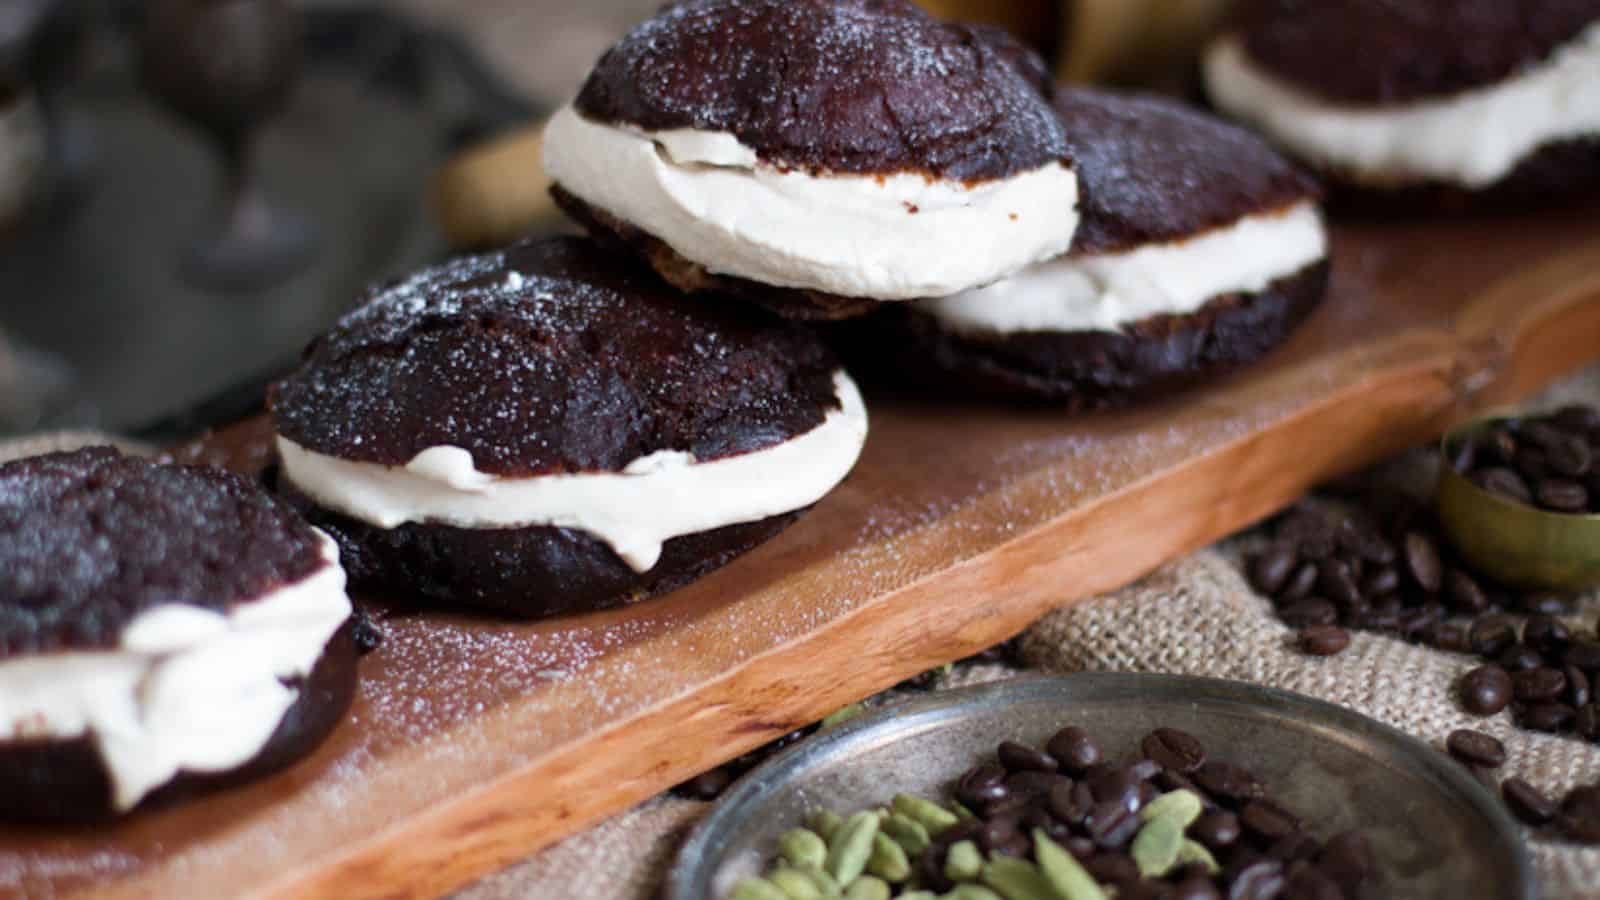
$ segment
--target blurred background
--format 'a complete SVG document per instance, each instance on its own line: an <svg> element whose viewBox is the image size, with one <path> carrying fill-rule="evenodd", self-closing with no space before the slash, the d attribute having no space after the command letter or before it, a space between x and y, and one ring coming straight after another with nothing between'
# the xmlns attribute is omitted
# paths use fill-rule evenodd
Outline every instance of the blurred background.
<svg viewBox="0 0 1600 900"><path fill-rule="evenodd" d="M537 140L539 119L571 95L604 47L661 5L660 0L303 0L0 0L0 435L48 427L98 426L162 441L259 404L260 388L370 285L456 252L561 227L545 197ZM1005 24L1047 53L1064 79L1103 80L1186 91L1192 47L1220 17L1226 0L926 0L936 14Z"/></svg>

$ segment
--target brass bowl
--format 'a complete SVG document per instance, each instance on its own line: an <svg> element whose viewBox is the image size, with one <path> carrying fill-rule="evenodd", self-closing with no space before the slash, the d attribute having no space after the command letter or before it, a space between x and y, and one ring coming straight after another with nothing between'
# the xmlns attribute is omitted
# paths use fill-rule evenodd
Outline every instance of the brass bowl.
<svg viewBox="0 0 1600 900"><path fill-rule="evenodd" d="M1600 585L1600 515L1557 513L1522 504L1490 493L1456 471L1451 462L1462 441L1492 429L1514 418L1503 414L1474 419L1449 431L1441 441L1440 473L1437 489L1438 512L1445 533L1466 560L1482 572L1508 586L1527 589L1576 591Z"/></svg>

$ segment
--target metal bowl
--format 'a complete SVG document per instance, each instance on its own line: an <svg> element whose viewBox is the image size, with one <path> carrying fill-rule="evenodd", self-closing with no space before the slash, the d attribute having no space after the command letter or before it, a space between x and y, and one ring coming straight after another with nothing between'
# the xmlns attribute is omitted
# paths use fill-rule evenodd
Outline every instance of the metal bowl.
<svg viewBox="0 0 1600 900"><path fill-rule="evenodd" d="M1479 487L1449 464L1461 442L1508 421L1509 416L1490 416L1472 420L1448 432L1442 440L1437 502L1442 528L1463 557L1479 570L1506 585L1519 588L1576 591L1600 585L1600 515L1551 512L1505 499Z"/></svg>
<svg viewBox="0 0 1600 900"><path fill-rule="evenodd" d="M1008 737L1039 745L1066 723L1085 727L1114 757L1136 750L1139 739L1157 726L1170 725L1195 734L1214 755L1256 770L1276 797L1330 833L1359 826L1372 837L1389 896L1413 898L1497 897L1506 900L1535 898L1534 873L1515 824L1495 797L1447 755L1393 729L1343 708L1292 693L1237 682L1165 675L1091 673L1052 677L1032 677L940 693L860 717L781 753L737 782L690 835L668 877L665 900L704 900L725 897L739 879L757 873L774 852L777 837L820 806L844 813L886 802L897 792L909 791L943 799L948 785L966 768L992 755L997 742Z"/></svg>

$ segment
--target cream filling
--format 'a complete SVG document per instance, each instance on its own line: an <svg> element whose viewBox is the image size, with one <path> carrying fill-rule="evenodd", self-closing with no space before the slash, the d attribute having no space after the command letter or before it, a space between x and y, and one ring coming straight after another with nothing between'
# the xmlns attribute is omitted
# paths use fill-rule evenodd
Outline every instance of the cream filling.
<svg viewBox="0 0 1600 900"><path fill-rule="evenodd" d="M117 649L38 654L0 663L0 736L15 739L69 739L90 734L111 777L114 808L124 812L181 772L215 773L238 768L259 753L299 695L281 680L307 675L351 610L335 543L319 532L326 564L304 578L223 613L176 602L142 612L124 629Z"/></svg>
<svg viewBox="0 0 1600 900"><path fill-rule="evenodd" d="M842 371L834 376L841 409L832 411L812 430L771 447L705 462L684 451L658 451L633 461L620 472L501 477L476 470L470 452L450 445L426 448L401 467L351 461L311 451L279 435L276 439L285 477L320 504L383 529L410 522L442 523L458 527L485 529L551 525L581 531L607 543L634 571L648 571L658 561L663 543L671 538L794 511L818 501L847 475L859 455L867 433L867 414L854 382Z"/></svg>
<svg viewBox="0 0 1600 900"><path fill-rule="evenodd" d="M1277 279L1294 274L1327 256L1327 236L1317 204L1304 200L1284 210L1246 217L1188 240L1142 246L1126 252L1063 257L1035 265L1010 278L985 287L947 297L918 301L917 308L937 319L948 331L1002 335L1020 332L1117 331L1121 326L1159 314L1189 315L1214 297L1236 292L1257 292Z"/></svg>
<svg viewBox="0 0 1600 900"><path fill-rule="evenodd" d="M771 285L886 301L950 294L996 280L1027 265L1065 253L1077 226L1077 174L1056 162L1003 179L972 184L912 174L869 176L812 173L760 163L755 151L728 134L691 130L649 132L588 121L568 105L554 116L545 131L544 162L549 176L577 197L650 233L687 259L711 271Z"/></svg>
<svg viewBox="0 0 1600 900"><path fill-rule="evenodd" d="M1211 98L1227 113L1251 123L1300 156L1359 179L1381 184L1415 180L1436 180L1476 188L1498 181L1541 146L1568 139L1600 135L1600 23L1596 23L1542 62L1504 81L1442 98L1368 108L1333 105L1313 97L1257 68L1248 58L1238 37L1222 37L1207 50L1203 71Z"/></svg>

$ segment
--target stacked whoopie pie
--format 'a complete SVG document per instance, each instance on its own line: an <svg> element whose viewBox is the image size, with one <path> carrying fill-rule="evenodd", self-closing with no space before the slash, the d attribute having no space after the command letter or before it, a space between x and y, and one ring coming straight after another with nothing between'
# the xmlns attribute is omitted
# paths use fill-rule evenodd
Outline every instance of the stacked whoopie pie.
<svg viewBox="0 0 1600 900"><path fill-rule="evenodd" d="M1559 201L1591 201L1600 196L1600 0L1319 0L1250 0L1242 5L1233 28L1216 40L1203 59L1209 96L1220 109L1254 126L1349 190L1352 199L1416 201L1423 210L1447 201L1452 205L1526 205Z"/></svg>
<svg viewBox="0 0 1600 900"><path fill-rule="evenodd" d="M719 290L794 318L866 317L836 332L872 369L987 393L1048 400L1075 409L1102 407L1253 361L1283 340L1320 300L1326 283L1327 243L1314 182L1257 138L1164 101L1054 89L1039 56L996 30L935 21L910 3L891 0L689 0L638 27L602 57L571 105L558 112L546 132L545 161L558 202L602 241L644 259L685 292Z"/></svg>

